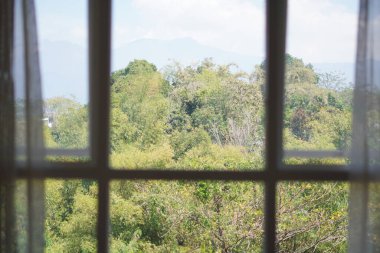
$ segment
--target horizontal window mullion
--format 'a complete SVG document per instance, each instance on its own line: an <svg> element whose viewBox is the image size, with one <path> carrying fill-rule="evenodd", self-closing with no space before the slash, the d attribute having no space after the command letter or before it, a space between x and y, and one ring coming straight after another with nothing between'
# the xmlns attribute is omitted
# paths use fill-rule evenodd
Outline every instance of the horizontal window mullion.
<svg viewBox="0 0 380 253"><path fill-rule="evenodd" d="M306 169L299 170L277 171L275 174L267 171L201 171L167 170L110 170L106 173L101 173L98 171L91 168L82 168L80 169L56 169L52 170L38 169L28 170L26 169L17 171L17 178L38 178L42 179L47 178L76 178L101 179L105 178L109 180L123 179L132 180L185 180L189 181L204 180L217 180L240 181L263 181L263 182L288 180L289 181L350 181L350 175L349 171L340 169L328 170L304 170Z"/></svg>
<svg viewBox="0 0 380 253"><path fill-rule="evenodd" d="M189 169L179 169L173 168L164 170L161 168L139 169L118 168L118 169L109 168L106 166L103 174L111 173L123 173L122 170L126 173L132 173L132 174L136 171L145 175L148 174L164 173L168 172L172 173L183 172L187 172L192 174L201 173L216 173L214 172L223 173L249 173L253 173L262 172L259 170L254 170L250 171L246 170L240 172L238 167L233 170L219 170L205 171ZM294 165L284 165L280 166L279 170L288 173L296 173L300 174L304 173L308 173L311 171L321 172L325 173L337 171L341 171L352 172L358 171L362 168L355 168L351 166L330 164L329 165L317 164L298 164ZM48 162L38 165L38 167L28 168L33 171L37 171L39 170L47 172L47 173L62 170L63 173L68 171L79 170L88 171L88 173L94 173L94 170L98 170L100 166L96 166L91 163L87 162ZM18 170L26 169L27 165L23 164ZM148 177L152 177L149 174Z"/></svg>

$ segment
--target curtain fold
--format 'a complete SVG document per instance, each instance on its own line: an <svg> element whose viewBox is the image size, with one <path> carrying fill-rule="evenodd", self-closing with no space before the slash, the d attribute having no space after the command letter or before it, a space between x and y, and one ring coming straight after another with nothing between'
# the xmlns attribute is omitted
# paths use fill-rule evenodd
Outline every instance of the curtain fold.
<svg viewBox="0 0 380 253"><path fill-rule="evenodd" d="M353 112L353 123L351 165L352 180L350 198L350 217L349 240L349 252L380 252L380 138L380 30L380 1L376 0L360 0L360 6L358 40L356 66L356 74L354 91Z"/></svg>
<svg viewBox="0 0 380 253"><path fill-rule="evenodd" d="M44 154L42 112L42 100L36 22L34 0L0 0L0 7L0 90L0 169L1 174L0 185L1 193L0 198L1 210L1 241L0 252L44 252L44 185L42 180L20 179L16 180L15 176L18 169L33 170L42 164L44 160Z"/></svg>
<svg viewBox="0 0 380 253"><path fill-rule="evenodd" d="M0 1L0 252L16 252L15 237L14 201L14 174L13 172L14 164L14 99L13 95L14 93L11 75L12 63L13 23L13 1Z"/></svg>

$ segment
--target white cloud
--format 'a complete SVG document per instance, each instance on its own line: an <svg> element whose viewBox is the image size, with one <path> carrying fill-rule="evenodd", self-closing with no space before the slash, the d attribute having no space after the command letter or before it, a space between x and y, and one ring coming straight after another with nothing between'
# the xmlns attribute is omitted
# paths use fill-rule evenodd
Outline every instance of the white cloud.
<svg viewBox="0 0 380 253"><path fill-rule="evenodd" d="M88 40L88 34L87 30L88 26L87 17L87 3L83 0L70 0L60 1L40 0L36 0L35 4L37 17L38 33L40 42L49 41L65 41L85 47Z"/></svg>
<svg viewBox="0 0 380 253"><path fill-rule="evenodd" d="M243 53L248 53L258 55L263 55L264 51L264 10L251 1L245 0L197 0L189 1L183 0L179 1L171 0L135 0L134 4L145 20L149 20L145 26L147 29L144 37L167 39L171 39L181 37L190 37L204 44L223 49Z"/></svg>
<svg viewBox="0 0 380 253"><path fill-rule="evenodd" d="M137 0L133 0L133 5L142 21L138 28L134 27L124 28L124 37L127 41L140 38L172 39L182 37L190 37L206 45L240 53L264 56L264 36L265 26L263 1L235 0ZM334 0L290 0L289 4L288 41L288 52L309 62L353 62L356 48L357 13L351 8L346 7ZM351 7L353 0L348 0ZM118 34L122 34L123 27ZM120 23L115 25L122 27Z"/></svg>
<svg viewBox="0 0 380 253"><path fill-rule="evenodd" d="M289 0L288 31L288 35L287 46L288 52L302 58L308 62L353 62L356 54L356 37L358 13L354 12L332 0Z"/></svg>
<svg viewBox="0 0 380 253"><path fill-rule="evenodd" d="M88 38L87 27L87 23L84 19L77 19L69 18L65 15L47 15L39 18L38 23L39 26L38 29L40 40L59 41L68 41L72 43L84 46L86 45Z"/></svg>
<svg viewBox="0 0 380 253"><path fill-rule="evenodd" d="M205 45L243 54L252 54L256 56L264 56L265 50L265 19L264 0L123 0L115 0L114 5L114 13L116 17L113 24L113 45L116 47L134 40L144 38L171 39L185 37L190 37ZM288 30L287 51L295 56L303 58L306 62L354 62L356 48L357 10L351 7L359 0L289 0ZM39 0L40 11L42 15L38 15L40 38L51 40L64 40L83 45L87 43L87 18L85 14L85 1L74 2L78 8L68 9L69 4L53 4L49 1ZM48 3L54 7L44 8Z"/></svg>

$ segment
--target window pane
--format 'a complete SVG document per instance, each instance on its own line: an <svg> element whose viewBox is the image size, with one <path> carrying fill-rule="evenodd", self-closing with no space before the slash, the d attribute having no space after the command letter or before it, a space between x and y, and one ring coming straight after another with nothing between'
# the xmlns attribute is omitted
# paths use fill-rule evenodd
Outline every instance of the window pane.
<svg viewBox="0 0 380 253"><path fill-rule="evenodd" d="M264 53L264 0L250 1L127 1L115 0L113 7L113 22L111 92L112 99L111 116L111 163L113 167L131 169L158 168L206 169L258 169L263 167L264 134L263 123L264 111L262 94L265 75L262 64Z"/></svg>
<svg viewBox="0 0 380 253"><path fill-rule="evenodd" d="M352 118L352 90L354 79L354 66L356 51L358 8L359 4L357 0L344 1L340 0L323 1L301 0L289 0L289 7L285 83L286 87L284 114L284 149L291 151L297 150L304 151L332 151L323 153L319 152L285 152L287 157L298 157L284 161L288 163L316 163L345 164L350 147ZM316 159L297 159L301 157ZM325 157L334 158L326 161Z"/></svg>
<svg viewBox="0 0 380 253"><path fill-rule="evenodd" d="M347 252L347 239L348 233L347 229L348 223L348 185L345 183L326 183L304 182L284 182L277 185L277 246L280 252Z"/></svg>
<svg viewBox="0 0 380 253"><path fill-rule="evenodd" d="M83 0L54 1L44 0L36 0L36 8L39 44L39 51L44 104L45 145L51 149L88 149L88 95L89 91L88 84L88 42L87 1ZM84 156L79 151L77 156Z"/></svg>
<svg viewBox="0 0 380 253"><path fill-rule="evenodd" d="M111 235L111 252L261 252L263 237L263 192L262 184L213 182L203 181L198 182L136 181L115 181L111 184L110 207L110 217L112 230Z"/></svg>
<svg viewBox="0 0 380 253"><path fill-rule="evenodd" d="M40 205L43 198L43 181L35 179L33 180L18 179L14 181L2 186L0 206L3 208L1 224L3 234L1 235L2 239L5 239L0 246L3 252L27 252L31 250L35 250L39 251L43 249L44 239L42 233L44 224L43 215L43 205ZM34 243L32 246L29 236L29 231L33 225L33 232L32 239ZM10 234L5 234L6 224L8 221L10 226ZM9 202L6 196L8 194L9 197L13 197L13 200ZM10 246L13 251L6 251L6 247ZM29 197L34 198L29 202ZM33 213L33 216L28 216ZM7 241L9 244L5 245ZM6 208L10 208L7 211ZM10 205L6 207L9 203Z"/></svg>
<svg viewBox="0 0 380 253"><path fill-rule="evenodd" d="M97 246L96 232L97 214L97 202L98 190L96 182L89 180L84 179L80 180L49 180L45 182L45 213L46 217L45 224L45 230L46 252L96 252Z"/></svg>
<svg viewBox="0 0 380 253"><path fill-rule="evenodd" d="M379 206L380 200L380 184L377 182L373 182L369 184L368 189L368 223L368 229L370 245L377 250L380 249L380 239L378 235L378 232L380 228L380 204ZM352 217L356 217L353 214Z"/></svg>
<svg viewBox="0 0 380 253"><path fill-rule="evenodd" d="M22 252L27 252L28 246L28 238L27 234L29 223L28 215L27 210L28 212L27 185L27 180L18 180L15 182L14 195L14 211L15 209L14 218L14 224L16 229L15 234L16 232L16 245L17 251Z"/></svg>

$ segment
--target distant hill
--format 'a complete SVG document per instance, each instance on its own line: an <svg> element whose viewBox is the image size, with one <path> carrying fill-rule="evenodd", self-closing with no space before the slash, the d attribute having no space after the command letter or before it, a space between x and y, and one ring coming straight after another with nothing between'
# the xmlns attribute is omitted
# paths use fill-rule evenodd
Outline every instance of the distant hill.
<svg viewBox="0 0 380 253"><path fill-rule="evenodd" d="M44 41L40 46L40 55L41 73L43 89L43 94L44 98L48 98L58 96L64 96L68 97L72 95L76 97L80 103L86 103L88 100L88 73L87 75L88 66L86 58L87 56L87 50L80 46L67 42L54 42Z"/></svg>
<svg viewBox="0 0 380 253"><path fill-rule="evenodd" d="M159 69L175 60L185 65L199 62L208 57L212 57L215 63L220 64L236 63L240 69L249 73L253 70L255 65L262 62L263 58L256 56L239 54L234 52L230 52L200 44L196 41L190 38L180 38L171 40L141 39L131 42L117 48L112 51L112 71L126 67L131 60L138 59L145 59L155 64ZM88 99L88 64L86 59L87 53L87 49L71 43L62 41L58 42L54 42L44 41L41 45L40 56L41 54L41 67L44 97L47 98L57 96L75 96L80 103L87 103ZM314 66L317 72L327 72L334 71L344 73L348 82L352 82L353 78L353 64L349 63L315 63Z"/></svg>
<svg viewBox="0 0 380 253"><path fill-rule="evenodd" d="M170 63L170 61L174 59L179 62L186 65L198 62L208 57L212 57L215 63L221 64L236 63L243 71L251 72L256 64L260 63L263 59L258 57L230 52L203 45L190 38L184 38L180 39L166 40L146 39L142 39L131 42L121 47L117 48L113 51L113 58L112 60L113 70L119 69L125 67L129 61L136 59L145 59L152 62L160 68Z"/></svg>

